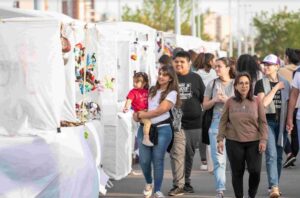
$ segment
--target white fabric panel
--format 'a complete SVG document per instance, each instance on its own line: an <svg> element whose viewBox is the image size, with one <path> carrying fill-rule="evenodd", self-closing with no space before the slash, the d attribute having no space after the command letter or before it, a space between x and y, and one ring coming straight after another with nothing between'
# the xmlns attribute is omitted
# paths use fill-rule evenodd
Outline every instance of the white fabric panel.
<svg viewBox="0 0 300 198"><path fill-rule="evenodd" d="M60 125L60 114L64 96L64 69L61 52L60 31L60 25L57 21L49 20L35 20L26 19L19 21L10 20L0 24L0 96L1 94L0 103L1 108L0 115L0 126L3 127L0 133L14 135L18 133L31 133L24 129L37 129L52 130L56 128Z"/></svg>
<svg viewBox="0 0 300 198"><path fill-rule="evenodd" d="M73 51L75 44L75 36L72 27L68 24L64 24L64 26L63 30L64 30L63 34L69 41L71 45L71 51L63 55L66 60L66 65L64 66L65 70L65 87L66 85L65 92L65 96L64 103L62 111L61 120L73 122L77 122L75 105L76 101L75 86L76 86L75 81L75 57Z"/></svg>
<svg viewBox="0 0 300 198"><path fill-rule="evenodd" d="M84 129L82 126L73 128L62 128L62 133L49 133L45 134L41 137L34 136L26 137L17 136L13 137L8 137L0 136L0 159L1 163L0 176L0 197L10 198L23 197L50 198L56 197L59 198L80 198L85 197L94 198L98 197L99 186L96 167L92 156L90 150L84 137Z"/></svg>
<svg viewBox="0 0 300 198"><path fill-rule="evenodd" d="M118 83L117 74L118 56L117 54L118 50L117 46L118 32L110 29L106 29L101 26L97 26L99 33L99 50L97 56L97 60L100 60L97 62L98 70L98 76L100 80L104 85L104 88L100 95L101 101L102 121L105 126L106 124L115 126L117 125L117 121L116 117L117 113L117 97ZM113 78L113 83L112 81Z"/></svg>
<svg viewBox="0 0 300 198"><path fill-rule="evenodd" d="M87 128L88 136L87 141L95 162L97 169L99 185L99 190L104 196L106 193L106 186L109 179L109 178L105 173L103 170L102 166L102 162L104 139L104 129L102 124L101 121L97 120L93 120L85 124L86 130Z"/></svg>
<svg viewBox="0 0 300 198"><path fill-rule="evenodd" d="M104 126L105 132L104 154L103 159L103 168L106 174L111 178L117 180L121 179L125 177L129 174L131 170L132 148L131 149L132 142L131 119L131 114L129 113L123 114L125 113L118 113L118 123L117 127L115 126L110 126L106 125Z"/></svg>
<svg viewBox="0 0 300 198"><path fill-rule="evenodd" d="M126 100L127 95L129 91L129 90L133 88L133 79L132 81L133 75L133 71L130 67L130 62L135 62L134 60L130 60L130 45L129 41L122 41L118 42L118 74L117 78L118 84L118 101Z"/></svg>

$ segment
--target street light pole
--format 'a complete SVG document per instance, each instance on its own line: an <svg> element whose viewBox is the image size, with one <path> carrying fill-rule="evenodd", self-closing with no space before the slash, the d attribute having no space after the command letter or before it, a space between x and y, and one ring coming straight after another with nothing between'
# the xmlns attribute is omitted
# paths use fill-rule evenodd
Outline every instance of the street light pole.
<svg viewBox="0 0 300 198"><path fill-rule="evenodd" d="M198 18L197 23L198 29L197 27L198 31L198 37L201 38L201 20L202 8L202 4L201 0L198 0L197 5L198 10L197 8L198 13L197 18Z"/></svg>
<svg viewBox="0 0 300 198"><path fill-rule="evenodd" d="M181 30L180 17L180 9L179 0L175 0L175 11L174 9L175 15L175 34L179 35L181 34Z"/></svg>
<svg viewBox="0 0 300 198"><path fill-rule="evenodd" d="M238 10L237 15L238 13L237 20L237 30L238 46L238 54L237 52L238 58L241 54L241 35L240 24L241 26L240 21L240 0L237 0L237 6Z"/></svg>
<svg viewBox="0 0 300 198"><path fill-rule="evenodd" d="M229 6L228 4L229 14L229 57L232 57L233 55L233 42L232 27L232 17L231 6L232 8L231 4L231 0L229 0Z"/></svg>
<svg viewBox="0 0 300 198"><path fill-rule="evenodd" d="M191 30L192 36L196 36L195 20L195 2L196 1L192 0L192 7L191 22Z"/></svg>

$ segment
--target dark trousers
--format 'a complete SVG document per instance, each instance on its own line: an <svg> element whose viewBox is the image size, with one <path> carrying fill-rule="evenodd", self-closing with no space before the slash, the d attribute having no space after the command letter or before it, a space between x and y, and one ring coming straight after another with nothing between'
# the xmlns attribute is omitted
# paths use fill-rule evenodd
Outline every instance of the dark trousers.
<svg viewBox="0 0 300 198"><path fill-rule="evenodd" d="M298 135L296 119L297 109L295 109L293 118L293 122L294 126L293 130L291 134L291 140L288 139L288 137L285 145L284 150L286 154L292 153L292 155L296 157L298 153L299 149Z"/></svg>
<svg viewBox="0 0 300 198"><path fill-rule="evenodd" d="M260 180L261 166L262 160L262 156L259 152L258 148L259 144L259 141L245 142L239 142L226 139L226 148L227 154L231 167L232 179L232 183L235 195L236 198L242 198L244 194L243 191L243 177L245 169L245 163L246 161L249 174L249 179L248 183L249 187L248 194L251 198L254 198L257 192Z"/></svg>

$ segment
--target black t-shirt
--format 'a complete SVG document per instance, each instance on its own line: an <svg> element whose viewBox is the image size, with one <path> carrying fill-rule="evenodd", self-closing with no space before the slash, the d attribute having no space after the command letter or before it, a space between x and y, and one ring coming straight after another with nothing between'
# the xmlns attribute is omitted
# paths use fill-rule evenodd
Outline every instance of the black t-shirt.
<svg viewBox="0 0 300 198"><path fill-rule="evenodd" d="M267 119L270 119L279 121L280 117L281 105L281 90L278 90L274 96L273 101L275 106L276 112L275 114L266 114ZM258 80L256 84L254 94L256 95L263 92L264 94L263 80ZM270 82L271 89L273 89L273 87L279 82Z"/></svg>
<svg viewBox="0 0 300 198"><path fill-rule="evenodd" d="M182 109L183 113L182 122L182 127L185 129L197 129L202 127L201 124L202 110L201 105L203 101L204 92L205 90L205 86L200 76L193 72L191 72L186 75L182 76L178 74L179 83L179 87L180 97L182 101Z"/></svg>

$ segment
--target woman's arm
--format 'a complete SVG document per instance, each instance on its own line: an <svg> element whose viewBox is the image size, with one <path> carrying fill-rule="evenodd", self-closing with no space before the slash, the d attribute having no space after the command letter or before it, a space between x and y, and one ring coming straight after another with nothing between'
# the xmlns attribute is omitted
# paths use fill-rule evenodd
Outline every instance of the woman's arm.
<svg viewBox="0 0 300 198"><path fill-rule="evenodd" d="M159 116L160 115L164 113L169 111L173 106L174 104L170 101L166 99L162 101L156 109L146 112L144 111L139 111L137 114L137 118L140 119L148 119Z"/></svg>
<svg viewBox="0 0 300 198"><path fill-rule="evenodd" d="M256 98L258 105L258 121L260 137L260 143L264 143L265 144L267 143L268 135L268 126L266 118L265 109L263 103L260 99L261 98Z"/></svg>
<svg viewBox="0 0 300 198"><path fill-rule="evenodd" d="M261 92L256 96L260 97L258 98L261 99L264 106L265 107L267 107L272 101L277 91L283 89L284 87L284 82L281 81L277 83L266 96L265 93Z"/></svg>
<svg viewBox="0 0 300 198"><path fill-rule="evenodd" d="M216 98L214 98L210 99L208 96L204 96L203 105L203 109L206 110L210 109L211 108L215 105L216 101Z"/></svg>
<svg viewBox="0 0 300 198"><path fill-rule="evenodd" d="M217 137L217 141L220 142L218 141L223 141L223 140L225 137L226 128L229 120L229 104L231 100L230 99L228 100L227 101L224 106L222 115L220 121L219 125L219 129Z"/></svg>

